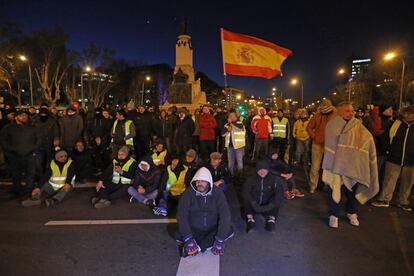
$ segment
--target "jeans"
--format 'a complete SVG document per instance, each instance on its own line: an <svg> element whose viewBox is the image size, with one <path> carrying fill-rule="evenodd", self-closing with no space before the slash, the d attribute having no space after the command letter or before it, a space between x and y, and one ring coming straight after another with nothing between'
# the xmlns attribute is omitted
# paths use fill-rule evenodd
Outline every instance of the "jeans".
<svg viewBox="0 0 414 276"><path fill-rule="evenodd" d="M201 157L203 160L207 160L209 159L209 155L213 152L214 152L215 141L213 140L204 140L200 141L200 149Z"/></svg>
<svg viewBox="0 0 414 276"><path fill-rule="evenodd" d="M158 190L155 190L151 192L147 193L143 193L143 194L138 192L137 189L131 186L131 187L128 188L128 192L133 198L142 203L144 203L148 200L154 200L157 198L158 194Z"/></svg>
<svg viewBox="0 0 414 276"><path fill-rule="evenodd" d="M341 190L341 195L342 193L341 200L344 194L347 198L346 210L348 214L356 214L358 210L358 202L356 198L355 197L355 192L357 188L358 184L354 184L352 191L347 190L349 189L344 185L342 185ZM330 190L329 197L328 202L329 200L329 216L333 216L338 217L340 212L341 202L337 203L334 201L331 195L332 194L332 190Z"/></svg>
<svg viewBox="0 0 414 276"><path fill-rule="evenodd" d="M245 148L244 147L236 149L233 147L228 147L227 149L228 163L228 167L230 172L233 177L234 173L234 169L235 161L237 161L237 166L239 176L243 171L243 160L244 152Z"/></svg>
<svg viewBox="0 0 414 276"><path fill-rule="evenodd" d="M288 140L287 138L283 138L277 137L272 140L272 145L274 149L278 151L279 156L284 160L285 160L285 153L287 148Z"/></svg>
<svg viewBox="0 0 414 276"><path fill-rule="evenodd" d="M260 155L260 152L263 148L264 154L263 156L268 154L268 138L255 138L254 147L253 159L257 159Z"/></svg>
<svg viewBox="0 0 414 276"><path fill-rule="evenodd" d="M49 183L45 183L40 189L40 194L36 196L33 197L33 199L40 200L51 198L52 198L60 202L67 196L67 194L71 192L72 191L72 187L68 192L65 192L62 188L56 191L53 188Z"/></svg>
<svg viewBox="0 0 414 276"><path fill-rule="evenodd" d="M297 164L301 164L302 160L304 162L303 165L307 166L309 165L304 163L309 161L308 155L309 157L309 149L310 141L309 139L304 141L300 140L296 140L296 143L295 160L299 163ZM302 158L303 156L303 160Z"/></svg>
<svg viewBox="0 0 414 276"><path fill-rule="evenodd" d="M26 189L30 190L34 187L35 171L36 167L35 154L33 153L23 156L22 156L15 153L7 155L7 160L12 173L12 181L13 185L11 189L13 193L17 193L21 194L24 193L24 189L21 184L22 178L22 174L25 174L26 185Z"/></svg>

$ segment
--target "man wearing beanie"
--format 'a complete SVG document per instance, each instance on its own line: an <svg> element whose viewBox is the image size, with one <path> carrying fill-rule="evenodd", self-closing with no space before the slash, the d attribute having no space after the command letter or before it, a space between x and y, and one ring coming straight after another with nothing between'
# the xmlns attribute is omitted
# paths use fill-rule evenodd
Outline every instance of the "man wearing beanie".
<svg viewBox="0 0 414 276"><path fill-rule="evenodd" d="M327 124L336 114L336 110L331 101L327 99L323 100L317 110L316 114L312 117L307 126L306 129L312 141L312 145L311 149L312 155L311 161L310 180L309 184L310 186L310 192L314 193L318 185L319 181L319 173L324 152L325 130Z"/></svg>
<svg viewBox="0 0 414 276"><path fill-rule="evenodd" d="M37 206L44 202L46 207L50 207L56 203L61 202L72 189L75 177L75 170L73 161L68 156L67 152L63 150L58 150L55 155L55 158L51 162L49 167L39 182L40 186L34 188L29 199L23 201L22 205L26 207Z"/></svg>
<svg viewBox="0 0 414 276"><path fill-rule="evenodd" d="M269 164L264 160L260 160L256 165L256 173L248 178L244 184L243 189L244 210L246 214L247 224L247 232L252 231L255 226L255 222L254 215L260 213L266 218L266 230L271 232L275 230L275 224L283 198L283 184L279 182L276 178L269 173Z"/></svg>
<svg viewBox="0 0 414 276"><path fill-rule="evenodd" d="M389 153L385 164L384 179L381 192L376 201L372 203L373 206L378 207L389 207L389 203L392 199L395 187L398 179L400 180L400 187L398 199L398 207L402 208L405 211L412 211L409 200L412 187L414 183L414 104L405 108L401 113L402 119L394 122L389 131Z"/></svg>

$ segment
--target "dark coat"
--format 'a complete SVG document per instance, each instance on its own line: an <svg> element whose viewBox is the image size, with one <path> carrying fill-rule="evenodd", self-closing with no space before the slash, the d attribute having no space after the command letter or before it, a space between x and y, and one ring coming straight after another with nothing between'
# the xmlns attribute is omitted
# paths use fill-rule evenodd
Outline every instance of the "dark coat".
<svg viewBox="0 0 414 276"><path fill-rule="evenodd" d="M205 166L208 169L212 175L213 181L214 182L221 180L225 180L223 181L227 184L230 184L231 182L231 176L229 171L228 170L226 165L222 164L215 168L209 163Z"/></svg>
<svg viewBox="0 0 414 276"><path fill-rule="evenodd" d="M32 123L35 127L41 140L41 146L45 149L51 149L53 148L53 144L54 138L58 138L59 136L59 128L58 124L56 120L53 116L49 115L46 120L41 120L41 116L37 115L32 119Z"/></svg>
<svg viewBox="0 0 414 276"><path fill-rule="evenodd" d="M17 154L21 156L25 156L34 153L40 146L42 141L39 136L38 132L34 126L29 123L23 124L17 124L16 122L12 122L3 128L0 133L0 142L3 149L6 154Z"/></svg>
<svg viewBox="0 0 414 276"><path fill-rule="evenodd" d="M82 140L83 129L84 127L82 116L74 114L76 115L69 116L67 115L61 118L59 121L61 140L61 146L64 148L68 148L70 149L74 147L76 142Z"/></svg>
<svg viewBox="0 0 414 276"><path fill-rule="evenodd" d="M146 172L142 170L138 164L134 179L133 186L137 190L138 186L142 186L145 190L146 193L149 193L159 189L160 184L161 180L161 171L153 162L151 157L150 156L146 156L141 160L146 162L150 165L150 169Z"/></svg>
<svg viewBox="0 0 414 276"><path fill-rule="evenodd" d="M401 120L401 124L398 129L389 147L389 153L387 159L388 161L401 166L414 166L414 123L408 124Z"/></svg>
<svg viewBox="0 0 414 276"><path fill-rule="evenodd" d="M194 122L189 116L185 116L184 120L179 119L178 122L177 126L176 139L176 145L191 145L192 143L192 135L194 132L195 127Z"/></svg>

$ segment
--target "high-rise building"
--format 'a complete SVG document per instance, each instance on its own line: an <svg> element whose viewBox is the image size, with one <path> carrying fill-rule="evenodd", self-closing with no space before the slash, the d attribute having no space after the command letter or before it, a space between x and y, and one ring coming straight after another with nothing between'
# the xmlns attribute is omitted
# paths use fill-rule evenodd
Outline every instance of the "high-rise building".
<svg viewBox="0 0 414 276"><path fill-rule="evenodd" d="M356 76L362 73L366 72L366 71L369 66L371 62L371 59L367 58L355 59L352 60L351 69L351 77L352 79Z"/></svg>

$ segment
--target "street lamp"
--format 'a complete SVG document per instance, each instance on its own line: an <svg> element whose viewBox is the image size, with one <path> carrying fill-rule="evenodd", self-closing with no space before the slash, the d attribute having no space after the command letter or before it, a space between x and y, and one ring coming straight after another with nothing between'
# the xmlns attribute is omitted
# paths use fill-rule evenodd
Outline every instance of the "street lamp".
<svg viewBox="0 0 414 276"><path fill-rule="evenodd" d="M340 75L344 75L346 72L344 68L340 68L338 71L339 76Z"/></svg>
<svg viewBox="0 0 414 276"><path fill-rule="evenodd" d="M141 105L144 105L144 93L145 85L145 81L150 81L151 79L151 77L150 76L146 76L142 83L142 90L141 95L142 93L141 98Z"/></svg>
<svg viewBox="0 0 414 276"><path fill-rule="evenodd" d="M32 75L31 64L25 55L20 55L19 58L21 61L26 62L28 63L29 77L30 94L30 97L31 105L33 105L33 92Z"/></svg>
<svg viewBox="0 0 414 276"><path fill-rule="evenodd" d="M400 89L399 104L399 108L400 110L402 106L403 90L404 81L405 67L405 61L402 57L401 60L402 64L401 79ZM393 52L389 52L384 55L384 60L386 61L390 61L397 57L397 54Z"/></svg>
<svg viewBox="0 0 414 276"><path fill-rule="evenodd" d="M300 105L302 109L303 107L303 102L304 90L304 86L302 81L297 79L298 78L293 78L291 81L291 85L295 85L294 86L298 84L300 81L301 89L301 96Z"/></svg>
<svg viewBox="0 0 414 276"><path fill-rule="evenodd" d="M81 72L81 105L83 109L85 107L84 92L83 78L84 72L89 73L93 70L92 69L90 66L86 66Z"/></svg>
<svg viewBox="0 0 414 276"><path fill-rule="evenodd" d="M241 98L241 95L237 95L236 98L238 100L242 99Z"/></svg>

